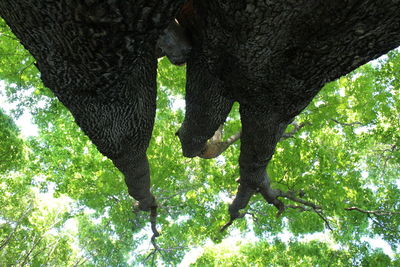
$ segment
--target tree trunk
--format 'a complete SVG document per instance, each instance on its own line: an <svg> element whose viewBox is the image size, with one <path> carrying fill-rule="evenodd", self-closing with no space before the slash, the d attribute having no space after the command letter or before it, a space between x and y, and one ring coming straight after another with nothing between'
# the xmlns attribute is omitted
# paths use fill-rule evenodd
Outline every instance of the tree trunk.
<svg viewBox="0 0 400 267"><path fill-rule="evenodd" d="M281 194L270 187L270 181L265 170L286 127L310 102L324 84L337 78L400 45L400 1L385 0L381 1L338 0L262 1L236 1L192 0L193 6L191 10L182 10L178 17L179 22L190 32L193 40L193 51L187 63L186 111L185 120L179 133L184 155L193 156L199 155L206 144L205 137L210 138L227 116L225 104L219 109L215 107L216 100L223 99L226 103L239 102L242 125L240 164L240 184L237 196L230 208L231 218L237 218L239 209L244 208L253 194L259 191L268 202L282 209L282 205L277 199Z"/></svg>
<svg viewBox="0 0 400 267"><path fill-rule="evenodd" d="M326 82L331 81L349 72L362 64L400 45L400 1L390 0L346 0L253 1L189 0L178 16L179 23L190 32L193 48L187 63L186 113L184 123L178 133L185 156L194 157L203 151L207 141L225 120L234 101L238 101L243 124L240 161L240 184L238 197L230 209L232 217L246 205L252 194L259 191L266 200L281 209L283 205L276 198L283 195L271 188L268 176L265 170L286 127L308 104ZM156 204L150 192L149 169L145 153L148 145L154 120L156 92L156 43L160 34L173 19L184 0L137 1L19 0L1 0L0 14L35 58L44 82L72 113L78 124L103 154L110 158L125 175L130 194L139 201L142 210L151 210Z"/></svg>
<svg viewBox="0 0 400 267"><path fill-rule="evenodd" d="M18 219L15 223L15 225L12 230L7 236L5 239L1 240L0 245L0 251L4 249L12 239L14 235L17 231L23 219L25 219L31 212L33 208L33 204L31 201L25 211L22 212Z"/></svg>
<svg viewBox="0 0 400 267"><path fill-rule="evenodd" d="M71 112L77 123L97 147L101 153L110 158L124 174L129 188L129 193L140 202L140 207L145 211L156 205L150 190L150 178L146 155L154 121L156 105L156 70L157 64L155 52L157 39L159 35L173 19L183 0L89 1L67 0L1 0L0 5L0 13L15 34L36 59L44 84L52 90L59 99Z"/></svg>

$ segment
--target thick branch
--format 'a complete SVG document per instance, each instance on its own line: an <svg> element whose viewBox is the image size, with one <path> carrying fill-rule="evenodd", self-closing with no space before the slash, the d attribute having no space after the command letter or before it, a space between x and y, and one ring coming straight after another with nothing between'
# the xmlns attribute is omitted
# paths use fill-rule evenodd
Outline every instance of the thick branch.
<svg viewBox="0 0 400 267"><path fill-rule="evenodd" d="M233 135L229 137L226 141L222 141L222 139L223 125L221 125L215 133L213 137L208 141L205 147L199 157L206 159L216 158L217 157L221 154L231 145L239 139L241 135L241 131L240 131Z"/></svg>
<svg viewBox="0 0 400 267"><path fill-rule="evenodd" d="M322 213L322 207L312 202L308 201L296 196L296 192L290 190L286 192L279 190L271 188L271 187L267 177L266 180L260 184L256 190L253 189L251 185L247 184L239 179L240 186L233 202L229 207L230 219L221 229L221 231L225 231L236 219L244 217L247 213L240 213L239 210L246 207L252 195L257 192L261 194L268 203L274 205L278 210L277 217L279 217L286 209L290 208L297 209L302 212L303 211L311 211L316 213L325 223L328 228L332 231L332 228L328 220ZM302 205L285 205L279 198L281 197L285 198L297 203L299 203ZM302 196L302 192L298 195Z"/></svg>
<svg viewBox="0 0 400 267"><path fill-rule="evenodd" d="M203 151L199 156L200 157L206 159L216 158L221 154L231 145L235 142L240 139L241 135L241 131L240 131L229 137L226 141L222 141L223 124L221 125L215 133L213 137L207 142L206 146ZM291 125L295 126L291 131L283 134L280 140L285 140L292 137L296 134L305 126L310 123L304 122L300 124L295 123L294 121Z"/></svg>
<svg viewBox="0 0 400 267"><path fill-rule="evenodd" d="M155 243L155 238L159 236L160 235L156 228L157 216L157 206L153 206L151 209L150 216L151 227L153 234L153 235L151 239L154 246Z"/></svg>

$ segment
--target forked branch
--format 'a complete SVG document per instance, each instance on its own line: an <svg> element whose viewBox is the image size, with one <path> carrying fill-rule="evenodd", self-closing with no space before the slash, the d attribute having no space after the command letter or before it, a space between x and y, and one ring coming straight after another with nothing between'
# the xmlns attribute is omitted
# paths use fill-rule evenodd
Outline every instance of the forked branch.
<svg viewBox="0 0 400 267"><path fill-rule="evenodd" d="M261 194L267 202L275 206L278 210L276 216L279 217L286 209L290 208L299 210L300 212L307 211L315 212L325 223L328 229L333 230L327 218L323 215L322 211L322 207L312 202L306 200L302 198L303 192L297 192L290 190L286 192L276 189L272 189L267 181L261 184L256 190L252 190L249 186L239 180L240 184L237 194L233 202L230 206L229 210L230 214L230 219L221 229L221 231L225 231L236 219L244 217L247 213L240 213L239 210L246 207L248 203L251 196L257 192ZM302 205L297 205L285 204L278 198L285 198L294 202L301 204Z"/></svg>

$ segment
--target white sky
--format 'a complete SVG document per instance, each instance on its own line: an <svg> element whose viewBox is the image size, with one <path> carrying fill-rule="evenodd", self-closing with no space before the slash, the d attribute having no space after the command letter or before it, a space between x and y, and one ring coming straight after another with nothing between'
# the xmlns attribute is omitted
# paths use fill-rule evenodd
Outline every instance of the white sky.
<svg viewBox="0 0 400 267"><path fill-rule="evenodd" d="M26 137L31 136L37 136L38 134L38 129L32 122L32 117L30 113L26 112L18 119L15 122L21 131L22 136L26 138ZM4 82L0 80L0 107L4 110L6 114L10 115L10 111L16 107L16 105L11 103L7 102L7 98L4 94Z"/></svg>

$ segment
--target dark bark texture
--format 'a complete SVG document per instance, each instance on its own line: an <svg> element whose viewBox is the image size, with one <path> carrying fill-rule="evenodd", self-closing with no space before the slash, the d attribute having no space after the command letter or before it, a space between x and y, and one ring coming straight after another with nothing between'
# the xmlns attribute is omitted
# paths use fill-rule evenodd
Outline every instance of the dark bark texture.
<svg viewBox="0 0 400 267"><path fill-rule="evenodd" d="M178 18L180 23L190 31L193 41L193 50L187 62L186 104L187 108L184 122L178 134L182 143L183 154L190 157L202 155L206 142L224 121L233 102L239 101L242 126L240 164L240 185L235 199L230 207L231 219L239 217L239 210L247 206L251 196L258 191L270 203L276 206L281 213L285 207L278 197L284 197L284 193L271 188L266 168L273 155L276 146L288 124L308 105L324 84L337 78L400 45L400 1L390 0L377 1L373 0L330 0L271 1L257 0L236 1L216 0L193 0L191 9L183 9Z"/></svg>
<svg viewBox="0 0 400 267"><path fill-rule="evenodd" d="M233 1L223 0L146 0L46 0L0 0L0 14L35 58L44 82L71 112L78 124L103 154L112 159L115 165L124 173L130 194L139 201L141 210L153 210L156 204L150 190L149 170L146 153L154 121L156 93L156 50L175 51L169 44L179 43L181 37L168 36L168 27L176 15L180 24L190 35L187 43L179 53L190 54L187 60L186 115L182 126L178 132L184 155L190 157L202 155L207 142L224 122L234 102L239 102L242 123L239 190L230 208L231 221L240 216L239 211L247 205L252 195L258 192L281 212L286 208L278 197L297 199L289 194L271 188L266 168L288 124L304 109L325 83L333 80L400 45L400 0L300 0L296 1L242 0ZM181 30L172 29L173 35ZM178 57L177 62L181 64L182 58Z"/></svg>
<svg viewBox="0 0 400 267"><path fill-rule="evenodd" d="M105 1L85 0L0 0L0 13L24 46L28 49L37 61L37 66L41 73L44 84L52 90L59 99L72 113L77 123L104 155L110 158L125 176L129 193L139 201L139 207L144 210L149 210L156 205L154 198L150 192L150 178L146 152L152 131L156 107L156 75L157 59L155 53L157 40L160 34L174 18L184 0L139 0L121 1L115 0Z"/></svg>
<svg viewBox="0 0 400 267"><path fill-rule="evenodd" d="M172 64L178 65L182 65L186 63L186 60L191 50L191 43L186 32L183 27L178 24L175 19L174 19L163 32L158 38L156 52L158 57L166 56Z"/></svg>

